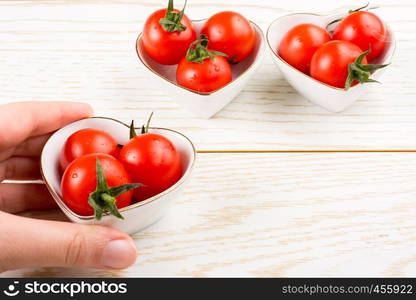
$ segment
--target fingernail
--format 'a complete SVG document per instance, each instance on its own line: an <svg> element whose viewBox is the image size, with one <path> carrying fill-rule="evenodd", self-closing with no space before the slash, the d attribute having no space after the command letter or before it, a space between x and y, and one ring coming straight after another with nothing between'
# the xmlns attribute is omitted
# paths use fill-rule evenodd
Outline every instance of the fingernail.
<svg viewBox="0 0 416 300"><path fill-rule="evenodd" d="M88 106L88 110L87 117L89 118L94 116L94 112L92 107L89 105Z"/></svg>
<svg viewBox="0 0 416 300"><path fill-rule="evenodd" d="M135 261L137 255L137 251L135 246L132 240L121 239L119 240L113 240L107 243L103 251L102 258L102 264L106 267L117 269L122 269L132 265Z"/></svg>
<svg viewBox="0 0 416 300"><path fill-rule="evenodd" d="M86 103L84 103L78 102L80 109L82 109L85 113L85 117L88 118L93 117L94 115L94 114L92 106Z"/></svg>

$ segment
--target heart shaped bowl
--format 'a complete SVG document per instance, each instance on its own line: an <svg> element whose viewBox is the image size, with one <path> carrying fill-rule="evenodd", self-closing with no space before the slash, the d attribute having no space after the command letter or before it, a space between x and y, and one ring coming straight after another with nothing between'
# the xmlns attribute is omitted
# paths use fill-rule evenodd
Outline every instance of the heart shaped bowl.
<svg viewBox="0 0 416 300"><path fill-rule="evenodd" d="M199 93L178 85L176 81L176 71L177 65L165 65L159 64L149 57L142 46L141 34L139 34L136 43L136 49L139 60L151 77L159 82L159 86L173 99L182 106L198 117L208 119L214 115L230 102L239 94L261 64L264 57L265 49L265 39L261 29L255 23L251 22L256 32L257 37L255 46L251 55L243 61L231 66L232 70L233 80L223 87L215 91L208 93ZM206 20L193 21L193 22L198 35Z"/></svg>
<svg viewBox="0 0 416 300"><path fill-rule="evenodd" d="M123 144L128 141L129 133L129 126L121 122L114 119L99 117L95 117L74 122L58 130L49 138L44 147L41 156L41 168L42 176L47 187L58 205L70 220L77 223L86 224L96 224L109 226L124 232L131 234L139 231L155 222L162 217L169 207L173 200L180 195L185 185L189 180L194 167L196 156L196 151L191 141L186 137L180 133L169 129L159 128L150 128L149 132L160 134L167 138L175 145L179 152L182 160L183 174L180 180L168 189L159 194L140 202L132 204L119 210L125 220L109 215L104 215L101 220L97 220L92 216L80 216L69 209L62 199L61 189L60 185L61 179L61 175L59 171L59 157L63 146L68 137L73 133L81 129L88 128L96 128L107 132L115 138L119 144Z"/></svg>
<svg viewBox="0 0 416 300"><path fill-rule="evenodd" d="M315 79L307 75L296 69L283 60L276 52L285 33L293 27L299 24L306 23L311 23L325 28L327 24L342 17L345 17L345 13L341 14L324 15L307 13L296 13L283 16L273 21L267 29L266 38L268 46L273 60L287 80L297 92L312 102L332 112L340 112L344 110L348 107L367 91L369 84L358 84L347 90L330 86ZM374 63L391 63L395 49L395 39L390 27L386 24L388 37L386 46L384 51L377 59ZM381 76L388 67L377 70L370 77L378 81ZM333 24L327 30L333 30L337 24Z"/></svg>

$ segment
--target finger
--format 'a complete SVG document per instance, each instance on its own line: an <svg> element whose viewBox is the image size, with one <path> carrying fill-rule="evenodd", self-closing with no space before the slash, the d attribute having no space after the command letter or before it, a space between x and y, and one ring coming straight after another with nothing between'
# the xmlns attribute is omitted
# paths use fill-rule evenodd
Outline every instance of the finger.
<svg viewBox="0 0 416 300"><path fill-rule="evenodd" d="M50 135L51 134L47 134L41 136L31 137L26 140L17 146L16 147L12 154L13 156L38 157L40 156L45 143L49 139Z"/></svg>
<svg viewBox="0 0 416 300"><path fill-rule="evenodd" d="M0 139L0 150L5 150L18 145L30 137L43 135L54 131L67 124L80 119L86 118L92 115L92 109L88 104L68 102L19 102L0 106L0 128L2 132Z"/></svg>
<svg viewBox="0 0 416 300"><path fill-rule="evenodd" d="M12 157L0 162L0 181L5 179L14 180L33 180L41 178L40 169L40 163L39 158L23 157Z"/></svg>
<svg viewBox="0 0 416 300"><path fill-rule="evenodd" d="M42 266L69 267L82 267L108 269L120 269L128 267L134 263L137 255L136 247L131 237L108 227L92 225L83 225L71 223L30 219L0 212L0 235L2 239L0 245L0 271L26 267Z"/></svg>
<svg viewBox="0 0 416 300"><path fill-rule="evenodd" d="M20 212L28 210L40 210L53 208L58 206L55 202L44 184L28 183L21 184L17 183L2 183L0 186L0 210L5 212L14 213Z"/></svg>
<svg viewBox="0 0 416 300"><path fill-rule="evenodd" d="M8 158L12 156L39 157L43 149L44 145L48 139L52 134L48 134L34 137L30 137L18 145L1 152L0 155L0 161Z"/></svg>

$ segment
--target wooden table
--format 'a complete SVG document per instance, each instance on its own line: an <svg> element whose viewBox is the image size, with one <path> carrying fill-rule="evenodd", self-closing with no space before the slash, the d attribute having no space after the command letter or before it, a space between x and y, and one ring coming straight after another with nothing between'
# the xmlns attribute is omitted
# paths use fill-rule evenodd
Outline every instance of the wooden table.
<svg viewBox="0 0 416 300"><path fill-rule="evenodd" d="M384 75L382 85L374 84L371 91L343 113L330 113L308 102L295 92L276 69L268 53L261 68L239 96L212 119L206 120L195 118L162 93L139 65L134 48L135 40L146 17L153 11L165 5L166 0L47 0L25 1L0 1L0 101L47 100L67 100L84 101L93 104L97 115L114 117L126 121L133 118L140 124L151 111L155 111L154 125L173 128L182 132L193 140L199 152L195 173L184 195L161 221L134 236L139 253L136 264L129 269L113 272L94 270L47 268L15 271L2 274L9 276L320 276L416 276L416 141L416 68L414 32L416 28L416 5L412 0L377 1L381 7L378 12L391 26L397 37L397 49L394 61ZM364 2L349 0L341 7L331 1L262 1L236 0L224 1L190 0L186 13L194 19L205 18L220 10L237 10L260 25L264 31L271 21L284 14L301 11L329 11L360 6Z"/></svg>

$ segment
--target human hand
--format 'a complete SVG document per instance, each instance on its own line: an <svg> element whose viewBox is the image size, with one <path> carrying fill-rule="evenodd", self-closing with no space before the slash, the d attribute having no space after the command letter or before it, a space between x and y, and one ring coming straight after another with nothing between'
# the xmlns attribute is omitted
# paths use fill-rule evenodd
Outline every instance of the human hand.
<svg viewBox="0 0 416 300"><path fill-rule="evenodd" d="M120 269L127 267L134 263L137 253L136 248L130 236L105 226L84 225L62 222L31 219L11 214L31 210L47 209L56 206L44 184L28 183L3 183L4 180L29 180L40 179L40 155L44 144L52 132L69 123L92 115L92 108L86 104L65 102L25 102L0 105L0 272L7 270L25 267L42 266L81 267Z"/></svg>

